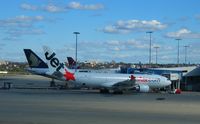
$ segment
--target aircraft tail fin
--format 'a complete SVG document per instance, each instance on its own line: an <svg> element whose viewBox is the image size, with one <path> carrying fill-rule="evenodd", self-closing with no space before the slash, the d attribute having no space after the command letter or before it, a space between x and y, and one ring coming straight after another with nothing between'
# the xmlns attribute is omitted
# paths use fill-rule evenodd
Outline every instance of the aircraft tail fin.
<svg viewBox="0 0 200 124"><path fill-rule="evenodd" d="M38 56L30 49L24 49L24 52L27 60L30 68L48 68L48 65Z"/></svg>
<svg viewBox="0 0 200 124"><path fill-rule="evenodd" d="M71 69L80 69L80 68L79 64L78 66L75 60L71 57L67 57L68 62L70 70Z"/></svg>
<svg viewBox="0 0 200 124"><path fill-rule="evenodd" d="M57 58L56 53L49 48L50 47L44 46L43 47L44 53L46 60L48 66L50 71L55 72L57 71L58 73L58 71L63 72L64 68L65 68L64 63L61 63L59 59Z"/></svg>
<svg viewBox="0 0 200 124"><path fill-rule="evenodd" d="M67 57L68 63L70 67L75 66L76 66L76 61L71 57Z"/></svg>
<svg viewBox="0 0 200 124"><path fill-rule="evenodd" d="M60 62L60 59L57 58L56 53L52 51L49 47L45 46L43 46L45 57L47 61L47 63L49 67L49 72L52 76L53 75L58 78L63 78L68 81L71 80L75 80L74 74L70 72L68 68L66 67L64 63Z"/></svg>

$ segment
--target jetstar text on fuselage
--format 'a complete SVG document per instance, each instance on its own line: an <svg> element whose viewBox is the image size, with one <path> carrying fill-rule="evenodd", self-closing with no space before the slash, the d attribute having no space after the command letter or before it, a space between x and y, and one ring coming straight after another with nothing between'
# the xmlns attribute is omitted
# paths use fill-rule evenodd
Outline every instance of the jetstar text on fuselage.
<svg viewBox="0 0 200 124"><path fill-rule="evenodd" d="M55 68L56 68L56 71L60 71L61 68L65 69L64 68L64 64L59 62L58 58L55 57L56 54L53 52L50 56L48 52L45 52L45 56L47 60L50 60L50 65Z"/></svg>

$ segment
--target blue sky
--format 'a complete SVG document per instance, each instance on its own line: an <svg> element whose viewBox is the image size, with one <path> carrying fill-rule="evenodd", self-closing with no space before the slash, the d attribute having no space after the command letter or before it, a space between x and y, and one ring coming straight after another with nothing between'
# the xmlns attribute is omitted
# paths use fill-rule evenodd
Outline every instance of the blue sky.
<svg viewBox="0 0 200 124"><path fill-rule="evenodd" d="M42 45L46 45L54 49L58 53L60 58L65 61L67 56L75 56L75 38L74 31L78 31L81 33L78 37L78 59L81 61L110 61L114 60L118 62L129 62L136 63L140 61L143 63L148 63L149 58L149 35L145 33L148 31L153 31L152 36L152 62L155 62L155 46L161 47L158 50L158 63L177 63L177 43L176 38L181 38L180 45L180 63L184 63L184 46L189 44L188 53L188 61L191 63L200 63L200 53L199 49L200 31L200 1L196 0L78 0L76 1L66 0L1 0L0 9L0 48L1 50L0 59L5 60L22 62L26 61L23 51L24 48L29 48L34 50L39 56L43 57Z"/></svg>

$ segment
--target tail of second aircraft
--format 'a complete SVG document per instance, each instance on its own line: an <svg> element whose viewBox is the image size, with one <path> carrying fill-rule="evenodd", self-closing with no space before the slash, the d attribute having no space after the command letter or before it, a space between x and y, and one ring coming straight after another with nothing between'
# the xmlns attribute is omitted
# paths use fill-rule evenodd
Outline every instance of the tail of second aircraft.
<svg viewBox="0 0 200 124"><path fill-rule="evenodd" d="M28 62L30 68L48 68L48 65L38 56L30 49L24 49L24 52Z"/></svg>
<svg viewBox="0 0 200 124"><path fill-rule="evenodd" d="M79 64L78 66L75 60L71 57L67 57L68 62L70 70L71 69L80 69L80 68Z"/></svg>
<svg viewBox="0 0 200 124"><path fill-rule="evenodd" d="M49 68L49 73L50 73L56 77L57 78L63 78L68 81L71 80L75 80L74 74L70 72L68 68L66 67L64 63L60 62L60 60L61 59L57 58L56 53L52 51L49 47L45 46L43 46L44 52L45 57Z"/></svg>
<svg viewBox="0 0 200 124"><path fill-rule="evenodd" d="M71 57L67 57L68 62L69 66L72 66L70 67L75 66L76 66L76 61Z"/></svg>

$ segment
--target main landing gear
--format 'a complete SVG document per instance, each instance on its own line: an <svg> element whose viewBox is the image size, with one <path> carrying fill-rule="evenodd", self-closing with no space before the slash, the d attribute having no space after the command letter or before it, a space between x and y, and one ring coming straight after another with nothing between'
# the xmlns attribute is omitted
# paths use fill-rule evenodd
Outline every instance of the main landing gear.
<svg viewBox="0 0 200 124"><path fill-rule="evenodd" d="M105 89L100 89L100 93L105 94L109 94L110 93L109 89L103 88ZM121 90L113 90L113 92L111 93L116 94L123 94L123 91Z"/></svg>
<svg viewBox="0 0 200 124"><path fill-rule="evenodd" d="M56 87L55 82L53 78L50 82L50 87L55 87L55 85Z"/></svg>

